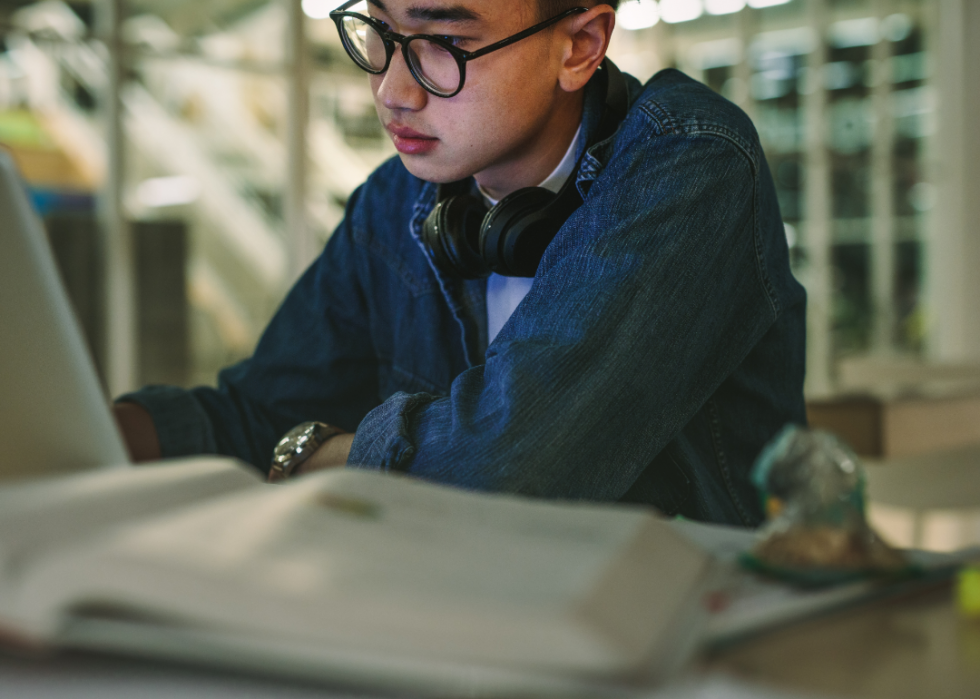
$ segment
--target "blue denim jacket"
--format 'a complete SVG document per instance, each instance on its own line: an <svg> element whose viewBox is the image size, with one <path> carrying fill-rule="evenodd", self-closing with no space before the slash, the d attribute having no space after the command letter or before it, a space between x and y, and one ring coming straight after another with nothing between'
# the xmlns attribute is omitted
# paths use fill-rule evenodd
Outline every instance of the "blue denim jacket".
<svg viewBox="0 0 980 699"><path fill-rule="evenodd" d="M344 218L320 257L291 290L249 359L221 372L218 389L151 387L125 397L149 409L159 432L164 456L212 451L236 456L266 471L276 440L297 423L315 418L356 432L348 463L480 490L513 492L544 497L649 503L664 512L709 521L756 525L763 516L747 473L761 446L787 422L804 423L805 292L790 274L786 241L770 173L751 122L737 107L677 71L666 69L643 86L629 77L633 105L614 137L588 148L576 180L585 202L564 225L544 255L531 290L492 343L487 347L485 281L464 281L435 270L419 243L420 226L435 203L436 187L409 174L396 157L383 165L350 197ZM594 130L604 97L587 88L583 133Z"/></svg>

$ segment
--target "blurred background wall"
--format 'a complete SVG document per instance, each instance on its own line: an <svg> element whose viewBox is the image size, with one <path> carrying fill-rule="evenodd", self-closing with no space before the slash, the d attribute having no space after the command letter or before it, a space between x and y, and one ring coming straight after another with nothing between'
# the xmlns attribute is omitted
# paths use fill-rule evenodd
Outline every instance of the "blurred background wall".
<svg viewBox="0 0 980 699"><path fill-rule="evenodd" d="M212 383L218 369L247 355L289 285L322 247L342 215L346 198L374 167L394 153L375 115L366 77L345 57L328 14L337 0L6 0L0 3L0 145L14 154L42 215L107 388L113 394L147 382ZM743 107L756 123L777 187L794 271L809 293L807 395L815 405L844 396L968 395L980 388L980 171L980 3L964 0L629 0L622 3L611 54L621 67L644 81L662 68L677 67Z"/></svg>

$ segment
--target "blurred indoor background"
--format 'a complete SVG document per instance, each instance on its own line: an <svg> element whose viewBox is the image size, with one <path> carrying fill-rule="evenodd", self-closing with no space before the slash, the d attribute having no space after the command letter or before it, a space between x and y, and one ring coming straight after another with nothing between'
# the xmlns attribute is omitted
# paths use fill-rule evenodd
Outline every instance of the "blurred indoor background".
<svg viewBox="0 0 980 699"><path fill-rule="evenodd" d="M218 369L247 355L290 284L319 251L339 220L350 191L394 151L376 119L366 76L346 58L328 15L339 0L0 0L0 145L13 153L39 209L107 390L114 395L143 383L212 384ZM793 269L809 293L807 393L814 423L832 427L870 457L898 457L980 443L980 273L980 209L980 2L959 0L629 0L622 3L610 56L642 81L665 67L677 67L743 107L757 125L777 187Z"/></svg>

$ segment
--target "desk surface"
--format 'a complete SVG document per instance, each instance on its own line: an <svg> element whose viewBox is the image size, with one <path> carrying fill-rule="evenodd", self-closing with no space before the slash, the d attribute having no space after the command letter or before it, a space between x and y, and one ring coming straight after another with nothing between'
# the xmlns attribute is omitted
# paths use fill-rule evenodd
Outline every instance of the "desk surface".
<svg viewBox="0 0 980 699"><path fill-rule="evenodd" d="M731 673L738 678L803 693L865 699L977 699L980 695L980 620L972 621L961 618L955 610L949 586L910 598L876 604L795 625L740 644L705 661L702 671Z"/></svg>

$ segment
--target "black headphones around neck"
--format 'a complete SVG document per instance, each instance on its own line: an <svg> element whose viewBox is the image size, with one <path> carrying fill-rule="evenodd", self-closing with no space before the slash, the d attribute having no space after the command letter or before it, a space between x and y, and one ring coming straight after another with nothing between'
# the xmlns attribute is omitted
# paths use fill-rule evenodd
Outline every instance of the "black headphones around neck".
<svg viewBox="0 0 980 699"><path fill-rule="evenodd" d="M481 197L473 195L470 179L438 186L436 205L425 221L422 230L422 240L427 252L438 268L463 279L480 279L493 273L516 277L533 277L545 250L563 224L582 203L576 184L581 157L574 170L557 193L538 187L526 187L512 192L489 210ZM611 136L626 115L629 101L625 78L612 61L605 57L598 71L605 83L606 95L603 114L593 137L583 150Z"/></svg>

